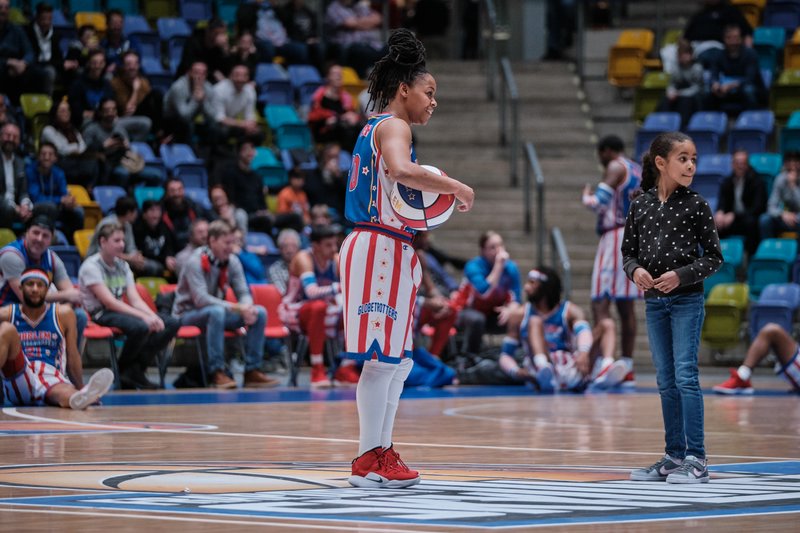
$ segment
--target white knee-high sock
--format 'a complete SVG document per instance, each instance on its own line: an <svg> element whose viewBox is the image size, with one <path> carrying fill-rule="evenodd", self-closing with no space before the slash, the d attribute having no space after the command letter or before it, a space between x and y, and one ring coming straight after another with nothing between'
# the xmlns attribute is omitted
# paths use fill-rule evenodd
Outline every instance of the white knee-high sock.
<svg viewBox="0 0 800 533"><path fill-rule="evenodd" d="M356 390L356 395L359 418L359 456L372 449L381 445L381 437L386 411L387 398L393 378L398 369L399 365L376 361L365 361Z"/></svg>
<svg viewBox="0 0 800 533"><path fill-rule="evenodd" d="M388 448L392 443L392 436L394 423L399 404L399 400L402 392L404 383L410 372L413 366L413 360L405 358L397 365L398 368L389 385L382 430L380 438L380 443L383 448Z"/></svg>

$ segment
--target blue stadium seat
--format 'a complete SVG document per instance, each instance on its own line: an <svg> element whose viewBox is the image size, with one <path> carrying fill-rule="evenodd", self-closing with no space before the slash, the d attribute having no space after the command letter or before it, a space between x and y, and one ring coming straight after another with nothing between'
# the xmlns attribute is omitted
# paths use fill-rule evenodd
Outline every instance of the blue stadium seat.
<svg viewBox="0 0 800 533"><path fill-rule="evenodd" d="M726 114L722 112L708 111L700 111L693 114L687 127L687 133L691 136L695 143L699 156L703 156L718 153L721 142L727 131L728 119Z"/></svg>
<svg viewBox="0 0 800 533"><path fill-rule="evenodd" d="M781 154L791 150L800 150L800 110L796 110L790 115L786 125L781 131L780 140L780 146Z"/></svg>
<svg viewBox="0 0 800 533"><path fill-rule="evenodd" d="M145 167L153 169L159 172L162 177L162 180L166 180L167 176L167 170L162 159L155 156L150 146L143 142L131 142L131 149L143 157L145 162Z"/></svg>
<svg viewBox="0 0 800 533"><path fill-rule="evenodd" d="M191 24L195 24L200 21L206 21L212 17L212 5L210 0L179 0L178 4L180 16Z"/></svg>
<svg viewBox="0 0 800 533"><path fill-rule="evenodd" d="M284 166L275 156L269 148L259 146L256 150L256 154L251 164L251 168L261 177L263 185L274 191L282 187L288 183L288 173Z"/></svg>
<svg viewBox="0 0 800 533"><path fill-rule="evenodd" d="M181 163L174 168L173 175L182 181L185 187L208 189L208 175L207 170L202 163Z"/></svg>
<svg viewBox="0 0 800 533"><path fill-rule="evenodd" d="M63 30L69 30L73 32L75 30L73 22L68 20L61 9L56 8L53 11L52 23L55 33L57 33L60 38L64 38Z"/></svg>
<svg viewBox="0 0 800 533"><path fill-rule="evenodd" d="M271 63L259 63L256 68L254 79L258 89L258 102L261 104L274 104L293 105L294 101L294 97L291 82L288 74L284 68L277 64Z"/></svg>
<svg viewBox="0 0 800 533"><path fill-rule="evenodd" d="M744 149L749 153L766 152L769 139L772 134L774 129L775 119L773 112L769 110L760 110L758 111L745 111L740 114L730 132L728 142L729 152L732 153L738 149Z"/></svg>
<svg viewBox="0 0 800 533"><path fill-rule="evenodd" d="M164 68L160 60L160 57L148 57L143 55L141 59L141 69L144 74L148 77L152 75L170 75Z"/></svg>
<svg viewBox="0 0 800 533"><path fill-rule="evenodd" d="M764 288L758 301L750 309L750 334L752 340L766 324L771 322L778 324L791 335L795 315L800 304L800 285L793 283L768 284Z"/></svg>
<svg viewBox="0 0 800 533"><path fill-rule="evenodd" d="M208 190L204 188L194 187L185 187L185 195L191 199L194 203L208 210L212 210L212 206L208 194Z"/></svg>
<svg viewBox="0 0 800 533"><path fill-rule="evenodd" d="M183 163L203 163L202 159L198 159L190 146L186 144L175 143L165 144L160 145L160 154L163 161L166 166L170 171L174 171L177 166Z"/></svg>
<svg viewBox="0 0 800 533"><path fill-rule="evenodd" d="M254 246L252 247L265 247L268 254L279 253L279 250L270 236L265 233L259 232L251 232L253 231L247 233L245 240L246 247Z"/></svg>
<svg viewBox="0 0 800 533"><path fill-rule="evenodd" d="M192 30L185 20L178 18L163 17L158 19L156 23L159 36L162 41L168 41L175 37L182 37L187 38L191 36Z"/></svg>
<svg viewBox="0 0 800 533"><path fill-rule="evenodd" d="M148 59L152 61L156 61L160 63L161 55L161 43L158 35L154 32L138 32L129 36L134 48L138 49L139 54L143 64L144 59ZM161 72L153 72L157 73Z"/></svg>
<svg viewBox="0 0 800 533"><path fill-rule="evenodd" d="M640 161L642 156L648 149L650 144L660 133L670 131L676 131L680 129L681 119L680 114L675 112L656 112L651 113L646 116L643 124L636 133L635 146L635 160Z"/></svg>
<svg viewBox="0 0 800 533"><path fill-rule="evenodd" d="M800 24L800 3L792 0L770 0L765 7L762 16L762 26L775 27L780 27L784 29L787 39L791 35Z"/></svg>
<svg viewBox="0 0 800 533"><path fill-rule="evenodd" d="M188 37L180 36L171 37L167 42L167 56L169 64L169 69L172 74L175 75L180 65L184 48Z"/></svg>
<svg viewBox="0 0 800 533"><path fill-rule="evenodd" d="M138 10L138 6L136 10L119 8L124 14L123 30L124 34L130 37L131 35L139 33L155 33L148 23L145 17L141 15L135 14ZM109 9L112 9L111 4L113 3L122 4L126 3L137 4L136 0L108 0L109 5Z"/></svg>
<svg viewBox="0 0 800 533"><path fill-rule="evenodd" d="M307 171L316 170L318 167L318 162L313 152L307 153L304 152L303 155L308 156L304 161L296 162L292 150L284 149L280 151L280 153L282 162L287 171L291 170L295 165L302 170Z"/></svg>
<svg viewBox="0 0 800 533"><path fill-rule="evenodd" d="M300 105L309 105L313 94L319 86L323 85L323 80L316 68L311 65L289 65L288 72L291 84L296 94L297 100Z"/></svg>
<svg viewBox="0 0 800 533"><path fill-rule="evenodd" d="M732 156L729 154L713 154L699 157L695 177L695 181L700 176L716 176L718 180L729 176L732 172Z"/></svg>
<svg viewBox="0 0 800 533"><path fill-rule="evenodd" d="M107 214L114 209L117 199L127 195L127 194L124 188L117 186L96 186L93 190L94 199L98 204L103 214Z"/></svg>
<svg viewBox="0 0 800 533"><path fill-rule="evenodd" d="M708 203L712 211L716 211L718 202L719 188L721 180L720 177L714 174L696 174L691 184L690 188L702 196Z"/></svg>
<svg viewBox="0 0 800 533"><path fill-rule="evenodd" d="M765 239L760 243L756 253L750 261L748 268L748 282L752 298L759 297L763 288L772 283L787 283L790 279L792 268L797 257L797 239Z"/></svg>
<svg viewBox="0 0 800 533"><path fill-rule="evenodd" d="M77 247L69 245L53 245L50 248L62 261L71 280L74 284L78 282L78 274L82 261L80 254Z"/></svg>

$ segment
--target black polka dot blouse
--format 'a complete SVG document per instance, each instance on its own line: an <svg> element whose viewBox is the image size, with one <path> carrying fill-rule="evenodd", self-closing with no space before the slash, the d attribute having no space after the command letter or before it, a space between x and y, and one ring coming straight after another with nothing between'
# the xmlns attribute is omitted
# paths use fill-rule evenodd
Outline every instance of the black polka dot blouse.
<svg viewBox="0 0 800 533"><path fill-rule="evenodd" d="M723 260L713 215L708 203L696 192L685 187L678 187L665 202L661 203L655 187L633 200L628 215L621 247L624 271L630 279L637 268L644 267L654 279L669 271L676 271L681 284L668 295L703 291L703 280L717 271ZM665 296L659 290L652 289L645 292L645 297Z"/></svg>

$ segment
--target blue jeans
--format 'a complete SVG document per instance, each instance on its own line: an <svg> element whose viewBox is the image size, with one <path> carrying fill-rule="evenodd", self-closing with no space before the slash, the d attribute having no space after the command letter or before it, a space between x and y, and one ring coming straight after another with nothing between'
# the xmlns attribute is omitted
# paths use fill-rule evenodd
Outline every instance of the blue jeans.
<svg viewBox="0 0 800 533"><path fill-rule="evenodd" d="M245 325L240 315L231 311L220 305L210 305L203 308L189 311L182 314L180 318L181 326L192 325L205 330L206 343L207 365L210 374L225 369L224 348L224 336L225 330L234 330ZM245 339L245 371L261 369L264 350L264 330L266 323L266 310L261 306L255 306L258 310L258 316L256 322L247 328L247 333Z"/></svg>
<svg viewBox="0 0 800 533"><path fill-rule="evenodd" d="M700 388L697 354L704 315L704 293L699 292L646 299L646 320L651 353L656 370L665 430L666 451L671 457L683 459L687 454L704 459L704 409L702 392Z"/></svg>
<svg viewBox="0 0 800 533"><path fill-rule="evenodd" d="M80 349L83 338L84 331L88 323L88 316L86 312L83 308L77 308L73 307L76 319L76 328L77 332L76 339L77 345L80 351Z"/></svg>

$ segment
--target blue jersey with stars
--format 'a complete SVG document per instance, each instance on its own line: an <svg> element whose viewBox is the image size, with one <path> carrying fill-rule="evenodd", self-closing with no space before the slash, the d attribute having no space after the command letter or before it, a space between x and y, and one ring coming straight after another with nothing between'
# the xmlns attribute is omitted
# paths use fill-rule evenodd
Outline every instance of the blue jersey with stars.
<svg viewBox="0 0 800 533"><path fill-rule="evenodd" d="M545 338L550 352L561 351L565 351L569 352L573 351L572 344L573 334L567 320L567 312L569 305L571 305L569 301L562 301L558 307L549 315L543 319L544 331ZM530 302L526 303L524 317L520 329L520 341L529 351L530 345L528 341L529 331L529 323L531 316L535 316L539 315L534 306Z"/></svg>
<svg viewBox="0 0 800 533"><path fill-rule="evenodd" d="M597 232L601 235L606 232L620 228L625 226L628 213L634 194L641 188L641 167L635 162L622 156L616 159L625 169L626 175L622 182L614 189L611 200L607 208L598 211Z"/></svg>
<svg viewBox="0 0 800 533"><path fill-rule="evenodd" d="M355 223L377 224L394 228L410 233L414 232L398 220L390 203L390 195L394 184L380 150L375 141L375 131L384 121L394 117L390 114L382 114L371 117L360 133L354 148L346 195L345 215L348 220ZM417 162L413 143L409 148L409 155L412 162Z"/></svg>
<svg viewBox="0 0 800 533"><path fill-rule="evenodd" d="M46 309L36 322L32 322L28 317L23 314L19 304L12 304L11 321L18 333L23 351L28 361L41 361L53 367L62 372L66 370L65 338L57 316L57 304L46 304Z"/></svg>

